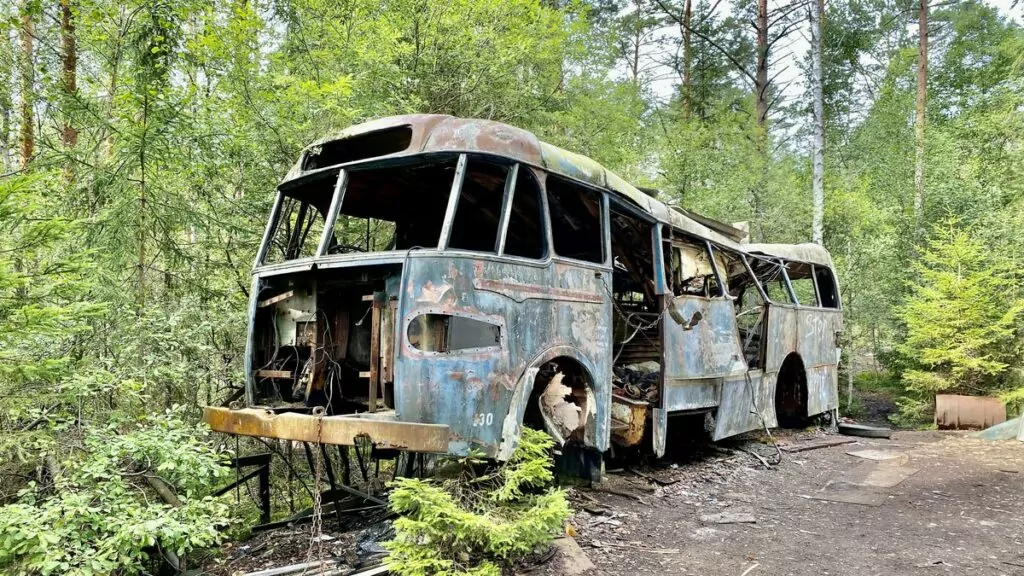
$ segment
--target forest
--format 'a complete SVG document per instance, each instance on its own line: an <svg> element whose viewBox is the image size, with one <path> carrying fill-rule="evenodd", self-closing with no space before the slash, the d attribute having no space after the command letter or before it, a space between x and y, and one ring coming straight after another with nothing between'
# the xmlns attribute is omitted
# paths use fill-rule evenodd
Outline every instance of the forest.
<svg viewBox="0 0 1024 576"><path fill-rule="evenodd" d="M216 544L231 515L224 502L205 495L226 472L217 459L230 447L213 444L198 424L201 407L241 396L250 269L272 204L274 188L309 142L360 122L388 115L424 112L493 119L531 130L543 140L591 157L666 202L726 222L748 221L753 242L821 242L835 259L844 310L842 398L858 386L885 386L897 391L897 423L910 427L930 423L934 393L998 395L1015 414L1024 403L1024 43L1021 4L975 0L259 0L13 0L0 6L0 515L0 572L15 574L137 574L148 545L184 551ZM138 481L149 469L189 496L180 507L154 506Z"/></svg>

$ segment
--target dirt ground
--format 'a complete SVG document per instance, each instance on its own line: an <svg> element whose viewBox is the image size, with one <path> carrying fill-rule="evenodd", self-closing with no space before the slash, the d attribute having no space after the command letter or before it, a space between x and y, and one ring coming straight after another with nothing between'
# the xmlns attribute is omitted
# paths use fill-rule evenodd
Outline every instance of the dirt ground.
<svg viewBox="0 0 1024 576"><path fill-rule="evenodd" d="M768 469L743 449L754 450L770 461L775 457L774 449L759 443L738 444L730 448L705 448L683 465L663 462L611 472L600 487L573 491L578 511L572 520L579 545L596 566L597 575L686 574L705 576L819 575L1024 575L1024 442L987 442L958 433L897 431L891 440L860 439L851 444L783 454L781 464ZM791 447L828 438L822 432L784 437L779 442ZM847 454L865 450L878 461ZM538 572L559 573L559 568L545 566ZM751 523L719 523L726 520L755 520Z"/></svg>

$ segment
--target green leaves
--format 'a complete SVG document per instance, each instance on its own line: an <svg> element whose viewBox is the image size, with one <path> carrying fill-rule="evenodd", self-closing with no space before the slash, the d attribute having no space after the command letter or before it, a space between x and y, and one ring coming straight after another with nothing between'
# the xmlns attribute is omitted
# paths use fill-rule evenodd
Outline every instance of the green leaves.
<svg viewBox="0 0 1024 576"><path fill-rule="evenodd" d="M140 420L86 429L85 452L76 452L61 464L61 473L50 492L37 491L35 487L21 493L19 502L0 507L0 573L18 575L74 574L81 576L140 573L148 548L157 545L180 555L220 543L221 529L229 525L229 508L224 502L207 496L210 487L227 474L221 455L206 442L207 429L184 423L180 418L180 409ZM175 490L182 505L174 508L163 503L143 479L148 474L157 474Z"/></svg>
<svg viewBox="0 0 1024 576"><path fill-rule="evenodd" d="M472 477L472 462L455 463L463 474L443 482L406 478L397 479L390 497L391 509L402 516L394 522L396 537L385 545L391 553L387 561L390 570L404 576L467 574L497 576L502 573L500 567L532 552L562 530L570 512L563 490L548 487L553 479L550 456L553 440L543 432L524 428L519 444L511 459L491 475Z"/></svg>

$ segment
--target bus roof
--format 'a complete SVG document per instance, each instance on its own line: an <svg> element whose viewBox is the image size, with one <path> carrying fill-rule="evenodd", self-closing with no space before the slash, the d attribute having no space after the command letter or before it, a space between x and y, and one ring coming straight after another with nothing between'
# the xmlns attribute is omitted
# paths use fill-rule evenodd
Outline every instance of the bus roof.
<svg viewBox="0 0 1024 576"><path fill-rule="evenodd" d="M830 255L826 249L820 245L813 243L791 244L755 244L743 244L744 251L753 254L779 258L789 261L803 262L831 268L834 266Z"/></svg>
<svg viewBox="0 0 1024 576"><path fill-rule="evenodd" d="M551 173L571 178L610 191L627 200L655 219L682 231L740 251L751 251L752 245L741 243L746 233L739 229L667 205L648 195L593 159L558 147L540 140L531 132L500 122L435 114L414 114L382 118L351 126L334 135L320 139L305 149L299 160L286 175L284 182L299 178L308 172L306 160L335 144L351 140L353 149L325 162L327 166L361 160L399 157L444 152L466 152L496 155L540 167ZM800 245L815 247L794 253L813 255L811 262L831 265L831 260L824 249L816 245ZM356 144L361 138L374 138L373 142ZM786 245L758 245L778 247L781 251Z"/></svg>

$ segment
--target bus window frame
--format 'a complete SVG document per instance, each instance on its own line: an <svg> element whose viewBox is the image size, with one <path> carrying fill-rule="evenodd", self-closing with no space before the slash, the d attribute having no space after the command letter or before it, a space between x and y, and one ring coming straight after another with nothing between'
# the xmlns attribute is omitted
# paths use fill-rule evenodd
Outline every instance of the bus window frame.
<svg viewBox="0 0 1024 576"><path fill-rule="evenodd" d="M548 254L551 259L569 262L591 268L596 267L606 270L612 268L611 259L610 204L609 195L602 189L565 175L549 172L544 169L542 186L548 237ZM584 189L596 195L600 212L598 216L598 220L601 227L602 258L601 262L589 261L558 254L554 244L553 229L554 224L550 209L548 179L552 176L573 185Z"/></svg>

